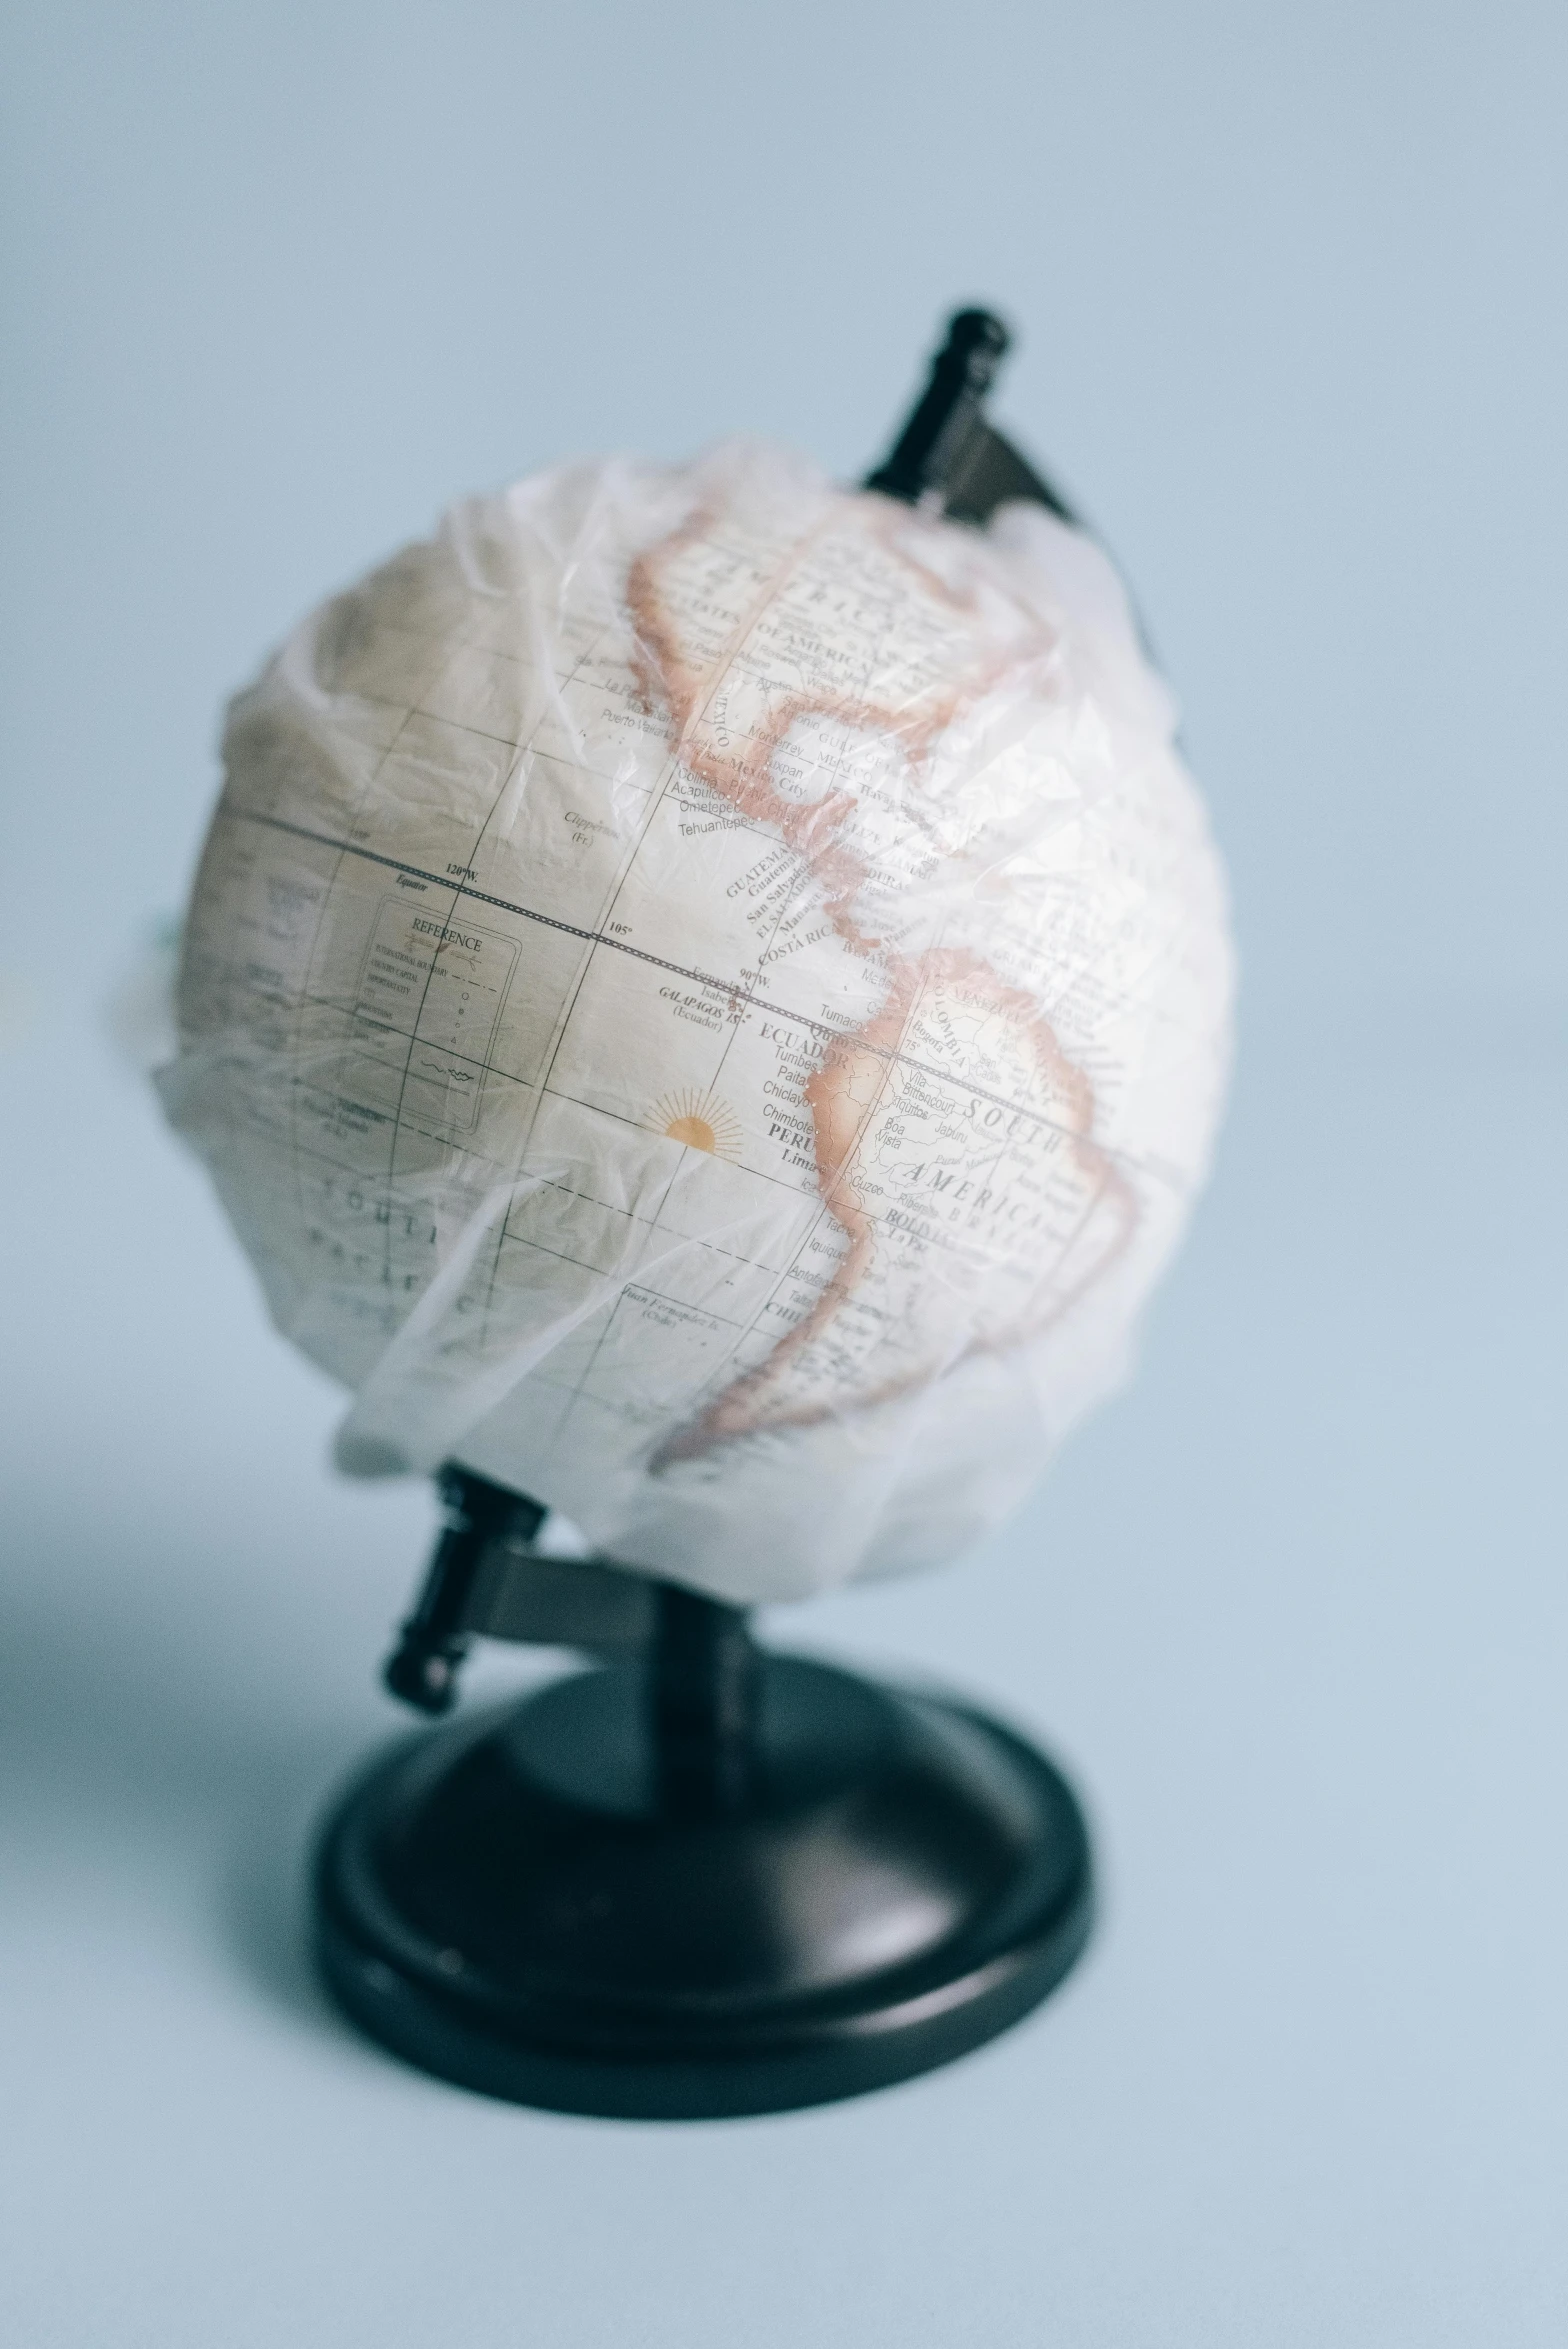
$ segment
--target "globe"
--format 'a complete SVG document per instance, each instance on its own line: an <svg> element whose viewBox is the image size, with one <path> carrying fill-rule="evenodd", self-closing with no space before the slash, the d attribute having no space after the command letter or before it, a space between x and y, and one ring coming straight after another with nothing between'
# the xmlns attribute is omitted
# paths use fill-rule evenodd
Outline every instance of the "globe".
<svg viewBox="0 0 1568 2349"><path fill-rule="evenodd" d="M351 1391L336 1457L356 1475L422 1473L450 1459L563 1511L606 1558L744 1603L943 1562L1014 1507L1070 1424L1111 1388L1204 1175L1227 1069L1231 968L1223 879L1199 799L1173 745L1173 713L1108 562L1087 537L1036 507L1006 506L985 531L835 485L787 450L735 441L679 468L621 459L551 471L472 502L301 625L229 712L225 780L189 908L179 987L179 1053L159 1078L169 1116L204 1158L281 1331Z"/></svg>

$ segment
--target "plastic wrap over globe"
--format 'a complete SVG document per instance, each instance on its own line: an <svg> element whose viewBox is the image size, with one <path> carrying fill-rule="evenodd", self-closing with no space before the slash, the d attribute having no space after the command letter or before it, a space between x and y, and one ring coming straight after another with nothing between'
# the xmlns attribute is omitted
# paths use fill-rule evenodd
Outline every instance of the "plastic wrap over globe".
<svg viewBox="0 0 1568 2349"><path fill-rule="evenodd" d="M833 486L795 455L747 441L677 469L621 460L554 471L454 509L439 530L305 621L229 714L225 787L193 893L179 989L180 1053L159 1079L169 1115L205 1158L281 1330L354 1393L336 1451L353 1474L404 1474L454 1459L567 1513L605 1556L743 1602L948 1560L1015 1505L1068 1425L1117 1380L1136 1318L1202 1180L1227 1066L1231 965L1222 877L1198 797L1174 750L1171 701L1140 652L1121 587L1094 544L1036 507L1007 506L985 532Z"/></svg>

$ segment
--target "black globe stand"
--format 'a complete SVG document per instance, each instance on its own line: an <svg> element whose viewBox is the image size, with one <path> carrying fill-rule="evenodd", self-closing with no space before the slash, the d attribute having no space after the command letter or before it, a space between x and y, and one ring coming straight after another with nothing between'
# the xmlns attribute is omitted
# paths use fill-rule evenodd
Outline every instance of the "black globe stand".
<svg viewBox="0 0 1568 2349"><path fill-rule="evenodd" d="M467 1647L481 1635L578 1647L601 1660L518 1703L426 1733L376 1762L349 1792L322 1834L315 1879L318 1956L332 1995L368 2034L424 2070L491 2095L559 2111L645 2120L737 2116L815 2105L888 2085L950 2061L1003 2031L1046 1996L1073 1964L1089 1932L1092 1900L1088 1837L1071 1789L1034 1747L983 1714L945 1697L895 1691L830 1666L757 1648L742 1612L691 1590L592 1563L550 1561L532 1549L544 1509L469 1472L449 1467L441 1479L449 1520L425 1587L385 1672L393 1693L427 1713L450 1709ZM987 312L956 313L920 400L868 489L967 522L983 523L1001 502L1022 497L1067 513L1056 491L982 417L982 403L1010 338Z"/></svg>
<svg viewBox="0 0 1568 2349"><path fill-rule="evenodd" d="M318 1945L324 1977L341 2006L370 2035L425 2070L489 2094L555 2110L632 2118L696 2118L776 2111L852 2096L943 2064L1006 2029L1059 1982L1084 1944L1092 1909L1088 1839L1070 1788L1040 1754L994 1721L946 1699L896 1692L819 1663L758 1650L739 1611L670 1584L649 1585L654 1625L645 1652L558 1680L523 1701L418 1737L373 1766L344 1799L322 1838L316 1873Z"/></svg>

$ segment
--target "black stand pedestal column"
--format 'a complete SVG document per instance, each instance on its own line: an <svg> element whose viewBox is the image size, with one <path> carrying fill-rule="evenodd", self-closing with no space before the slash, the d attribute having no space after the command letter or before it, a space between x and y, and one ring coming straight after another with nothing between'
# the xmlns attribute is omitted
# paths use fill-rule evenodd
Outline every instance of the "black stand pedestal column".
<svg viewBox="0 0 1568 2349"><path fill-rule="evenodd" d="M520 1704L423 1734L371 1768L327 1826L316 1865L319 1956L332 1993L361 2027L416 2065L476 2090L549 2109L634 2118L694 2118L782 2110L857 2094L937 2066L990 2038L1035 2005L1069 1969L1089 1930L1088 1840L1070 1788L1034 1749L979 1713L928 1696L899 1694L824 1665L757 1650L739 1610L660 1584L645 1657L560 1679Z"/></svg>

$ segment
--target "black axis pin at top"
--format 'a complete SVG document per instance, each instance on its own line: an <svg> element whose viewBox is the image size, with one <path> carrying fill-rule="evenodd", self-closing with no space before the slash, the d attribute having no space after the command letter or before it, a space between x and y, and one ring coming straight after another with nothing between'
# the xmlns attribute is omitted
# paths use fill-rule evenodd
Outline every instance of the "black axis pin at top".
<svg viewBox="0 0 1568 2349"><path fill-rule="evenodd" d="M929 380L887 458L865 479L864 488L908 504L928 508L954 520L984 525L1001 504L1020 500L1042 505L1066 521L1076 519L1060 495L983 416L983 405L1013 338L1003 320L987 310L966 307L950 316L946 339L933 359Z"/></svg>
<svg viewBox="0 0 1568 2349"><path fill-rule="evenodd" d="M929 497L945 501L945 488L972 432L981 422L981 406L1012 340L1009 330L992 312L968 308L951 316L946 340L933 359L929 381L888 457L867 479L864 487L913 505Z"/></svg>

